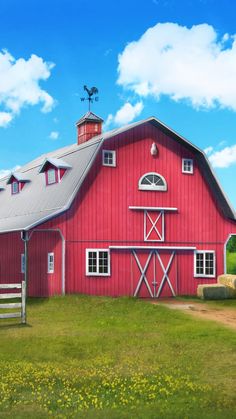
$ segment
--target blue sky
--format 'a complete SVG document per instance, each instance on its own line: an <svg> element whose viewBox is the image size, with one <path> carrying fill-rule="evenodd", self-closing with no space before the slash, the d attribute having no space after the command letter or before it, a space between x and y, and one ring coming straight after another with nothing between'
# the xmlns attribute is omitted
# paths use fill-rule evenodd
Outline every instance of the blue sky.
<svg viewBox="0 0 236 419"><path fill-rule="evenodd" d="M0 157L0 173L23 164L41 154L76 141L75 123L87 110L87 104L79 100L84 94L82 85L97 86L99 90L99 102L94 103L92 110L105 120L107 129L154 115L199 147L206 150L224 189L236 209L236 196L234 184L236 169L236 28L235 20L236 6L232 0L219 1L215 0L122 0L118 2L86 0L1 0L0 11L0 129L1 152Z"/></svg>

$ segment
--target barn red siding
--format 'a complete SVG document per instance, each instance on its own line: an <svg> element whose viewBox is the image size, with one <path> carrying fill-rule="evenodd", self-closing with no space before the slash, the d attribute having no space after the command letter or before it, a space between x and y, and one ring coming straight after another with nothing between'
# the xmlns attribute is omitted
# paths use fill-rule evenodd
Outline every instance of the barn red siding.
<svg viewBox="0 0 236 419"><path fill-rule="evenodd" d="M194 154L150 124L144 124L112 138L103 144L103 149L116 150L116 167L102 167L102 150L98 155L71 208L62 215L38 227L42 229L60 228L66 243L65 274L66 292L71 293L75 292L98 295L133 295L140 273L130 250L111 250L111 277L86 277L85 254L86 248L109 248L109 246L195 246L200 250L214 250L216 255L216 276L224 272L224 243L230 233L236 233L236 223L225 218L196 161ZM55 251L57 261L62 258L61 239L58 233L34 233L29 244L30 269L29 274L29 289L31 295L50 295L61 292L61 262L57 267L54 279L45 274L46 252ZM177 294L195 294L198 283L213 283L216 279L194 278L193 251L177 251L169 273L173 278L173 283ZM178 211L165 213L165 242L144 242L144 215L142 211L129 210L129 206L158 207L176 207ZM141 176L148 172L156 172L163 176L167 183L167 191L138 191L138 182ZM192 158L194 162L194 174L182 174L182 158ZM154 140L157 145L159 154L154 158L149 151ZM147 257L147 251L136 251L143 266ZM161 252L164 266L167 265L171 252ZM171 295L167 282L163 288L161 296ZM159 270L159 283L163 274L157 259L155 269ZM20 252L22 244L14 246L14 253ZM152 277L152 268L150 264L146 275ZM140 296L147 296L145 286L140 292Z"/></svg>
<svg viewBox="0 0 236 419"><path fill-rule="evenodd" d="M60 227L66 238L66 291L105 295L133 295L132 274L132 258L131 251L111 250L111 277L86 277L85 272L85 254L86 248L107 248L111 245L136 246L162 245L167 246L195 246L200 250L214 250L216 254L216 276L224 271L223 247L229 233L236 233L236 223L224 217L197 164L194 155L182 146L154 127L147 125L132 130L115 137L104 144L103 149L116 150L117 167L102 167L102 157L100 153L95 163L70 210L63 215L47 223L46 227ZM144 215L142 211L129 210L129 206L177 207L178 211L165 214L165 242L144 242ZM177 290L178 294L194 294L199 283L213 283L215 279L203 278L194 278L193 252L177 252L175 264L178 272ZM151 191L138 191L138 180L146 172L157 172L166 178L168 188L167 192ZM190 175L182 173L182 157L194 159L194 174ZM158 147L158 154L156 158L150 155L150 149L154 140ZM139 260L145 260L146 256L144 251ZM163 294L169 295L169 289L163 289ZM140 276L139 272L135 273Z"/></svg>

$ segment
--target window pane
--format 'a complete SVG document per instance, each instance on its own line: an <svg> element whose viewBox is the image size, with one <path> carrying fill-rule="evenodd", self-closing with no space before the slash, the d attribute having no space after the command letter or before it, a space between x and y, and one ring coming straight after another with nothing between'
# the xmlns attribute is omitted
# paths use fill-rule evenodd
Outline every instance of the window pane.
<svg viewBox="0 0 236 419"><path fill-rule="evenodd" d="M52 184L56 182L56 174L54 169L49 169L47 173L48 175L48 184Z"/></svg>
<svg viewBox="0 0 236 419"><path fill-rule="evenodd" d="M108 273L108 252L106 252L100 251L99 254L99 273Z"/></svg>
<svg viewBox="0 0 236 419"><path fill-rule="evenodd" d="M190 173L188 172L192 173L193 171L193 161L190 159L183 159L183 172L187 172Z"/></svg>
<svg viewBox="0 0 236 419"><path fill-rule="evenodd" d="M214 253L207 252L203 252L201 253L197 253L196 256L196 274L203 275L214 275Z"/></svg>
<svg viewBox="0 0 236 419"><path fill-rule="evenodd" d="M18 182L13 182L12 185L12 193L14 194L19 192L19 186Z"/></svg>
<svg viewBox="0 0 236 419"><path fill-rule="evenodd" d="M54 253L48 253L48 273L54 273Z"/></svg>
<svg viewBox="0 0 236 419"><path fill-rule="evenodd" d="M201 253L197 253L196 256L196 274L203 274L204 272L204 255Z"/></svg>
<svg viewBox="0 0 236 419"><path fill-rule="evenodd" d="M97 254L98 253L90 251L92 252L88 252L88 271L91 273L96 273L97 269Z"/></svg>
<svg viewBox="0 0 236 419"><path fill-rule="evenodd" d="M113 166L115 163L115 151L103 151L103 164Z"/></svg>
<svg viewBox="0 0 236 419"><path fill-rule="evenodd" d="M141 181L141 185L147 185L154 189L157 188L157 190L159 186L164 186L165 184L162 178L156 174L154 173L149 173L151 174L147 174Z"/></svg>

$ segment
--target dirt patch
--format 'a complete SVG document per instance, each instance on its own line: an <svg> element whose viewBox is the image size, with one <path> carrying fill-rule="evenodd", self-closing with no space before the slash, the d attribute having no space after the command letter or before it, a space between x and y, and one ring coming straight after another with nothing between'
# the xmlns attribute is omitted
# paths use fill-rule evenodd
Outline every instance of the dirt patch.
<svg viewBox="0 0 236 419"><path fill-rule="evenodd" d="M172 299L168 299L160 301L153 301L153 304L158 304L163 305L171 309L174 309L184 311L189 314L195 317L207 320L212 320L222 324L232 329L236 330L236 309L226 308L221 307L217 308L210 307L206 304L193 301L184 302Z"/></svg>

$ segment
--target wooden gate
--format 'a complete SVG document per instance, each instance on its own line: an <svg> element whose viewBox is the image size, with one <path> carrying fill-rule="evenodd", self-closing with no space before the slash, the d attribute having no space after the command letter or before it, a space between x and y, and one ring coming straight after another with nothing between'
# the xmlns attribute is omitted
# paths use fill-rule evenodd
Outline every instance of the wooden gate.
<svg viewBox="0 0 236 419"><path fill-rule="evenodd" d="M154 298L176 296L177 292L177 279L176 258L176 254L174 250L170 252L164 252L157 250L151 250L147 252L139 252L133 249L132 253L135 261L133 272L134 272L134 296L150 298L150 297Z"/></svg>
<svg viewBox="0 0 236 419"><path fill-rule="evenodd" d="M8 312L0 313L0 319L21 318L21 323L26 323L26 290L25 281L22 281L22 283L8 284L0 284L0 289L5 290L5 292L1 294L0 295L0 300L15 299L21 300L19 301L21 302L9 303L4 303L0 304L0 309L20 309L20 310L12 312Z"/></svg>

